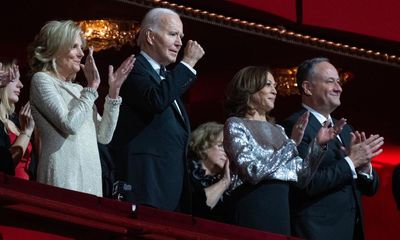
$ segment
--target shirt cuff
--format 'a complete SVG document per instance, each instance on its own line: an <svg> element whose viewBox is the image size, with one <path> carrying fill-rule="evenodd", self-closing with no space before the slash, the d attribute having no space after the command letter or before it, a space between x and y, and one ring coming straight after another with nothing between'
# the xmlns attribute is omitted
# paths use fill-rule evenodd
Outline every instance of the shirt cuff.
<svg viewBox="0 0 400 240"><path fill-rule="evenodd" d="M106 102L111 104L112 105L120 105L122 103L122 99L119 95L116 99L111 98L107 95L105 99L106 99Z"/></svg>
<svg viewBox="0 0 400 240"><path fill-rule="evenodd" d="M347 156L346 155L345 159L349 166L352 172L353 179L357 179L357 173L355 169L355 167L351 159Z"/></svg>
<svg viewBox="0 0 400 240"><path fill-rule="evenodd" d="M187 67L187 69L188 67L190 71L195 75L197 74L197 71L186 63L182 61L180 62Z"/></svg>
<svg viewBox="0 0 400 240"><path fill-rule="evenodd" d="M98 98L98 94L97 90L94 89L89 87L84 87L82 91L82 95L84 98L92 100L93 102Z"/></svg>
<svg viewBox="0 0 400 240"><path fill-rule="evenodd" d="M367 179L372 180L373 178L372 170L372 166L370 162L368 166L369 168L369 172L367 173L362 171L358 171L358 174L365 176Z"/></svg>

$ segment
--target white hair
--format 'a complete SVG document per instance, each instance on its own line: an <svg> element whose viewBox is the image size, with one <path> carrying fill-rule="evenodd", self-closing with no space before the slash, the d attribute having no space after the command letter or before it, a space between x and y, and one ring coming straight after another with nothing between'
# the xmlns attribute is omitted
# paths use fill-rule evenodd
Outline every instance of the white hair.
<svg viewBox="0 0 400 240"><path fill-rule="evenodd" d="M145 32L150 29L151 30L155 32L159 32L160 19L161 15L165 14L169 14L179 16L174 10L166 8L154 8L147 12L143 19L141 23L140 30L137 40L137 44L141 49L145 41Z"/></svg>

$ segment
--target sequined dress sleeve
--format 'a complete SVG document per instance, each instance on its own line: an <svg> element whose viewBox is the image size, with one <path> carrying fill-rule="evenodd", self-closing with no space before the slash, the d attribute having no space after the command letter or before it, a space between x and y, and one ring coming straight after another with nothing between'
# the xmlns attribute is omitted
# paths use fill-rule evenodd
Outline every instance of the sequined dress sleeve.
<svg viewBox="0 0 400 240"><path fill-rule="evenodd" d="M238 175L239 182L233 184L233 188L238 187L243 181L252 184L256 184L263 180L274 180L290 181L295 183L301 187L305 186L311 179L318 167L323 155L324 151L315 141L310 146L307 156L304 160L299 157L295 142L287 137L282 127L265 121L256 121L233 117L226 120L224 132L224 146L229 158L232 162L233 171Z"/></svg>

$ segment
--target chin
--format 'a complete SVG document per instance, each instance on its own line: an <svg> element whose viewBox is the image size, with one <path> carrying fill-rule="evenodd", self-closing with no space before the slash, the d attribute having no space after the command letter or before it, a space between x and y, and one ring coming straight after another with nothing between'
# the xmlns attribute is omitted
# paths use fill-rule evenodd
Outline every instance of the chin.
<svg viewBox="0 0 400 240"><path fill-rule="evenodd" d="M274 105L266 107L266 112L268 113L274 109Z"/></svg>
<svg viewBox="0 0 400 240"><path fill-rule="evenodd" d="M171 58L167 61L170 62L167 64L171 64L176 62L176 58Z"/></svg>
<svg viewBox="0 0 400 240"><path fill-rule="evenodd" d="M10 103L15 104L19 101L19 97L12 97L14 98L10 98L9 101Z"/></svg>
<svg viewBox="0 0 400 240"><path fill-rule="evenodd" d="M226 163L226 161L219 161L221 162L217 163L218 168L221 170L223 170L224 166Z"/></svg>

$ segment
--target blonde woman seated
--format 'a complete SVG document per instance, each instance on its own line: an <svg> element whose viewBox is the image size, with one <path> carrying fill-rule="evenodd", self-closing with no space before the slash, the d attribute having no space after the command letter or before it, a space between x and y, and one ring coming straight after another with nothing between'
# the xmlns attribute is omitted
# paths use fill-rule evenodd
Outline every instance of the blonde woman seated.
<svg viewBox="0 0 400 240"><path fill-rule="evenodd" d="M201 125L194 131L192 132L189 143L189 161L191 172L191 181L193 188L193 214L201 217L224 221L226 205L224 202L226 202L228 196L226 192L230 184L230 178L229 161L225 153L223 146L223 124L219 124L215 122L209 122Z"/></svg>
<svg viewBox="0 0 400 240"><path fill-rule="evenodd" d="M108 78L109 90L105 100L104 109L102 118L98 113L94 103L98 96L97 90L100 84L100 77L93 56L93 49L89 47L89 53L83 66L80 62L84 56L83 50L85 43L81 29L72 21L49 21L41 30L31 45L29 50L31 67L34 73L32 79L30 95L33 116L40 131L40 136L42 147L40 154L38 168L38 182L96 195L102 197L102 181L101 167L97 142L108 144L112 137L118 117L120 104L122 100L119 96L119 90L133 66L134 60L133 56L128 57L116 71L110 65ZM83 87L73 81L82 67L88 86Z"/></svg>
<svg viewBox="0 0 400 240"><path fill-rule="evenodd" d="M0 70L8 73L10 77L9 83L4 87L0 89L0 171L26 180L35 178L35 156L33 153L33 147L30 141L35 125L32 117L29 103L27 103L20 109L19 116L15 116L15 104L17 104L23 85L20 80L20 74L17 65L10 63L0 63Z"/></svg>

